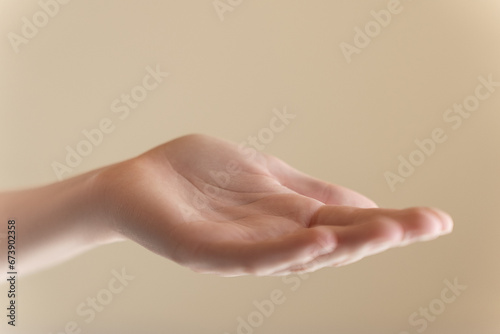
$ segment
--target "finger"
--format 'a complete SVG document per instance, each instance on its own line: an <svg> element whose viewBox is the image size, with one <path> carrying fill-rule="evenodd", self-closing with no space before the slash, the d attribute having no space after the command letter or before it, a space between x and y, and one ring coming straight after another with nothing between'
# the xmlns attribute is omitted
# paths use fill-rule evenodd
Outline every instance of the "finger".
<svg viewBox="0 0 500 334"><path fill-rule="evenodd" d="M257 276L270 275L275 272L291 267L310 262L321 254L330 253L336 244L335 236L330 228L318 227L298 230L288 235L260 242L223 242L206 244L200 247L196 255L197 263L193 263L189 266L199 272L208 273L213 273L224 276L257 275Z"/></svg>
<svg viewBox="0 0 500 334"><path fill-rule="evenodd" d="M340 226L332 226L336 232L337 246L331 254L326 254L318 257L305 264L294 266L275 274L281 274L293 272L310 272L326 266L335 266L346 265L358 261L364 257L382 252L390 248L404 246L415 242L435 239L441 235L451 232L453 225L451 218L445 213L440 210L432 208L411 208L403 210L373 209L360 209L350 208L354 210L338 210L344 221ZM350 213L357 222L350 224L346 218ZM375 214L376 210L381 212Z"/></svg>
<svg viewBox="0 0 500 334"><path fill-rule="evenodd" d="M295 169L279 159L272 156L267 156L268 160L268 168L272 175L274 175L282 185L298 193L315 199L330 205L343 205L366 208L373 208L378 206L372 200L354 191L344 187L328 183L308 175Z"/></svg>
<svg viewBox="0 0 500 334"><path fill-rule="evenodd" d="M359 260L365 257L396 246L405 241L405 231L399 223L389 218L384 217L376 220L357 225L337 227L337 233L338 243L337 247L333 253L316 260L318 262L330 266Z"/></svg>
<svg viewBox="0 0 500 334"><path fill-rule="evenodd" d="M404 239L404 232L399 224L388 218L381 218L378 220L356 225L344 226L334 226L330 227L335 231L337 242L336 248L330 253L319 256L309 262L289 267L288 272L311 272L327 266L334 266L348 261L353 262L357 261L365 257L398 245Z"/></svg>
<svg viewBox="0 0 500 334"><path fill-rule="evenodd" d="M365 209L353 207L341 206L330 206L326 205L319 208L311 218L309 226L328 225L343 226L361 224L365 222L380 219L385 217L390 218L401 224L407 237L417 237L423 235L437 233L448 233L452 231L453 223L449 215L439 209L424 207L416 207L404 209L389 209L383 208Z"/></svg>

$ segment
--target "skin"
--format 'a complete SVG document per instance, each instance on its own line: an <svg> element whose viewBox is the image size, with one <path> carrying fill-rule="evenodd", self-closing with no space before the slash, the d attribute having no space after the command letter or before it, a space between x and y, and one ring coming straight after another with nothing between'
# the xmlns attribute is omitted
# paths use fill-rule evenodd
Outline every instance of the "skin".
<svg viewBox="0 0 500 334"><path fill-rule="evenodd" d="M374 202L357 192L313 178L291 167L275 157L205 135L188 135L166 143L132 159L102 168L61 182L38 188L0 194L2 220L16 218L18 271L27 273L51 266L100 245L131 239L153 252L198 272L229 276L252 275L285 275L294 272L311 272L321 268L345 265L388 249L439 237L452 231L453 223L447 214L435 208L418 207L401 210L378 208ZM7 238L5 234L0 236L0 252L6 252ZM7 267L6 256L1 256L0 265Z"/></svg>

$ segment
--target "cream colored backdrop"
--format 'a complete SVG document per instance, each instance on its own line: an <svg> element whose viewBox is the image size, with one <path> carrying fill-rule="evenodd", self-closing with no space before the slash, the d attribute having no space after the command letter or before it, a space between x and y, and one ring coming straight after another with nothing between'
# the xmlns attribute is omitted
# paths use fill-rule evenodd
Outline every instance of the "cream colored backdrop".
<svg viewBox="0 0 500 334"><path fill-rule="evenodd" d="M437 240L396 249L340 269L325 269L303 278L223 278L196 274L167 261L132 243L114 244L89 252L67 263L19 280L18 328L10 328L2 311L1 333L72 333L64 327L73 320L83 333L353 333L500 334L499 204L500 200L500 87L481 88L479 106L474 106L479 77L500 81L500 2L493 0L399 1L361 1L219 0L219 14L212 1L74 1L46 8L54 17L43 14L41 4L54 4L49 0L0 1L0 101L1 189L19 188L58 181L51 164L65 161L66 145L74 148L85 138L81 131L96 128L101 120L108 117L115 127L67 177L137 155L154 146L187 133L200 132L240 142L258 134L266 141L265 150L310 174L366 194L382 206L399 208L417 205L437 206L451 213L456 223L454 234ZM407 159L418 147L414 141L429 138L434 128L441 128L447 141L437 144L434 152L392 191L383 173L398 173L399 155ZM170 74L121 120L110 104L141 84L149 66ZM88 322L89 317L77 314L78 305L97 295L103 301L114 269L136 277ZM283 131L270 134L267 128L275 110L285 110L296 116ZM270 298L272 290L281 290L284 299L268 317L254 304ZM447 109L465 102L472 111L457 128L457 113L448 114ZM440 292L446 288L446 280L468 287L450 302L451 292L443 298ZM413 161L422 162L423 155L413 153ZM7 291L5 283L0 288L4 301ZM40 25L31 30L26 20ZM356 27L372 36L361 36ZM443 116L455 117L447 123Z"/></svg>

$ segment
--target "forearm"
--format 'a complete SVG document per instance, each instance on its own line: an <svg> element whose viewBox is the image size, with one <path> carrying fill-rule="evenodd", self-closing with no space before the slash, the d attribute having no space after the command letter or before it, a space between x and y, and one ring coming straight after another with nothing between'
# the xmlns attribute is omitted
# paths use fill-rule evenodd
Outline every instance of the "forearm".
<svg viewBox="0 0 500 334"><path fill-rule="evenodd" d="M7 267L7 223L10 218L16 221L16 270L22 275L58 263L101 244L113 241L113 237L107 226L106 220L100 206L101 201L97 179L98 171L94 171L68 180L37 188L0 194L0 236L0 266L4 272Z"/></svg>

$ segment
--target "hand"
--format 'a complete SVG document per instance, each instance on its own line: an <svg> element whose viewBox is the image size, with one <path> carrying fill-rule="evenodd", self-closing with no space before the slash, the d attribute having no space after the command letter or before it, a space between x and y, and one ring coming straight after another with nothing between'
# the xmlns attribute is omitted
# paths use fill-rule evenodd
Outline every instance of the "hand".
<svg viewBox="0 0 500 334"><path fill-rule="evenodd" d="M451 232L453 223L448 215L436 209L426 208L414 208L399 210L378 208L371 200L349 189L326 183L299 172L277 158L218 139L202 135L189 135L172 141L151 150L136 158L103 169L100 175L104 198L102 205L114 231L125 238L130 238L152 251L199 272L230 276L250 274L259 275L281 275L297 272L313 271L323 267L344 265L392 247L402 246L417 241L432 239Z"/></svg>

